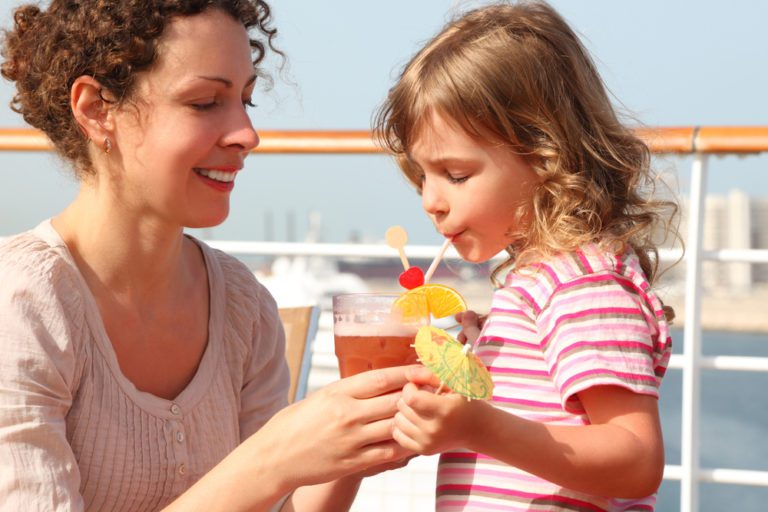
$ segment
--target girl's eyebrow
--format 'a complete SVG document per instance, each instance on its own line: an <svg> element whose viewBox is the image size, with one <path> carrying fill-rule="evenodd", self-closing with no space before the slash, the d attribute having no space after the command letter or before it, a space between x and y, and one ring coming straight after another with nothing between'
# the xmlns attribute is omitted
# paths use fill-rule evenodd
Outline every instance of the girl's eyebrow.
<svg viewBox="0 0 768 512"><path fill-rule="evenodd" d="M427 165L447 167L454 166L468 166L477 165L480 161L474 158L468 157L444 156L446 157L439 157L432 159L427 159L423 162Z"/></svg>

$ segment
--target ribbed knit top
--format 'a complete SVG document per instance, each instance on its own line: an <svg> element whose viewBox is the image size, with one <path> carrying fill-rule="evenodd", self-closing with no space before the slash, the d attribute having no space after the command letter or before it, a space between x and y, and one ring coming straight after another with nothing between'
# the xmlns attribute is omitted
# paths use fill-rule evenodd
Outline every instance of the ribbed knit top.
<svg viewBox="0 0 768 512"><path fill-rule="evenodd" d="M274 300L241 262L198 241L207 267L210 302L208 342L193 381L172 401L138 390L122 373L93 297L61 238L48 220L32 230L0 242L0 487L1 510L28 511L80 510L120 512L158 510L173 500L287 403L288 371L284 356L284 336Z"/></svg>

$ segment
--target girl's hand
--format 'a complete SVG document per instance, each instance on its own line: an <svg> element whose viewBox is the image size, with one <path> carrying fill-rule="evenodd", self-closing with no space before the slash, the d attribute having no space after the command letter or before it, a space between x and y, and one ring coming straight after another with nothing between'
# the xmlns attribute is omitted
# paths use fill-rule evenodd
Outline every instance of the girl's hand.
<svg viewBox="0 0 768 512"><path fill-rule="evenodd" d="M466 446L468 437L473 435L472 426L477 420L482 408L489 406L484 402L475 400L469 401L463 396L453 393L437 395L431 390L440 386L439 379L430 371L422 366L408 369L406 374L410 381L403 389L402 395L397 405L398 411L395 416L393 438L404 448L423 455L430 455Z"/></svg>
<svg viewBox="0 0 768 512"><path fill-rule="evenodd" d="M468 342L473 344L477 339L488 315L479 315L474 311L468 310L456 314L455 317L456 321L460 324L462 329L457 338L459 342L466 343Z"/></svg>

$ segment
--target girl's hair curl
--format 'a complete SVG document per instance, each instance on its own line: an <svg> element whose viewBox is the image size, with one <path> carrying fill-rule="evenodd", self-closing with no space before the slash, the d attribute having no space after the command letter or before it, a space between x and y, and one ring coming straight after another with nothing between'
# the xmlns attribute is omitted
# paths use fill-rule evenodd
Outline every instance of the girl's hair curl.
<svg viewBox="0 0 768 512"><path fill-rule="evenodd" d="M195 15L209 9L221 9L251 32L253 28L258 33L250 39L255 68L264 60L268 49L282 55L273 45L277 30L272 28L270 7L264 0L130 0L118 2L111 0L53 0L46 11L30 3L14 9L14 29L5 31L0 72L6 79L16 82L16 93L11 102L11 108L22 115L27 123L45 133L62 156L72 162L77 174L92 174L93 170L87 149L87 141L70 110L70 89L76 78L85 75L94 77L119 105L130 98L136 73L149 69L156 60L157 43L168 23L175 17Z"/></svg>

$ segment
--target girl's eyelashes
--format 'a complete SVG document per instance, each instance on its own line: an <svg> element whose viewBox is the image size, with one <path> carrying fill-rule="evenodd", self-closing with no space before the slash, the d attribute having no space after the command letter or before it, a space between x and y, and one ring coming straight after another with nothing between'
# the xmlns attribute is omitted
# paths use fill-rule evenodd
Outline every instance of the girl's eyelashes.
<svg viewBox="0 0 768 512"><path fill-rule="evenodd" d="M450 183L455 184L460 184L465 182L468 180L469 176L454 176L449 173L446 173L447 178Z"/></svg>
<svg viewBox="0 0 768 512"><path fill-rule="evenodd" d="M254 104L251 98L247 98L242 101L243 105L247 108L254 108L258 105Z"/></svg>

